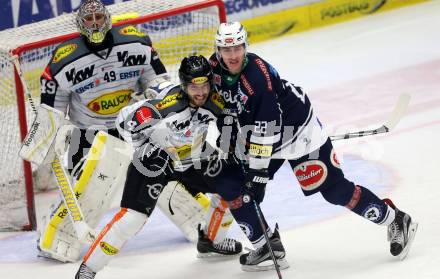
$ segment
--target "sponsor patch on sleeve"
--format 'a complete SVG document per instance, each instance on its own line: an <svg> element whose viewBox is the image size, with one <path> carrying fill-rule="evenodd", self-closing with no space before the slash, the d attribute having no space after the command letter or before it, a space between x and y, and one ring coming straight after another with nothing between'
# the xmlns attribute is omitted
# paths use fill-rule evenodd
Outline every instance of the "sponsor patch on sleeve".
<svg viewBox="0 0 440 279"><path fill-rule="evenodd" d="M141 32L136 28L133 26L128 26L119 30L119 32L121 35L132 36L144 37L145 35L145 33Z"/></svg>
<svg viewBox="0 0 440 279"><path fill-rule="evenodd" d="M71 54L77 49L78 45L76 44L69 44L62 47L61 47L55 52L54 57L52 61L52 63L57 63Z"/></svg>
<svg viewBox="0 0 440 279"><path fill-rule="evenodd" d="M177 94L174 94L167 96L160 101L160 102L155 105L156 108L160 110L167 108L174 105L181 99L181 94L179 93L175 93Z"/></svg>

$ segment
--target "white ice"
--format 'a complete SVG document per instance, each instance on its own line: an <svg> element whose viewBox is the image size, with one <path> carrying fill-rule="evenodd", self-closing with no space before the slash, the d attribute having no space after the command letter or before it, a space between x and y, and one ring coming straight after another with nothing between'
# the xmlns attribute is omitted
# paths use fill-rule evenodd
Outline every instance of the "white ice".
<svg viewBox="0 0 440 279"><path fill-rule="evenodd" d="M359 184L367 186L381 197L391 197L398 207L409 213L419 224L419 229L408 258L401 262L389 254L385 227L375 225L342 208L329 205L318 195L306 198L302 195L290 169L285 164L269 187L263 209L271 225L279 222L290 268L281 272L284 278L310 279L315 278L337 279L392 278L400 279L421 278L440 278L440 206L437 199L440 199L440 153L437 142L440 138L440 1L433 1L303 33L276 39L251 46L250 51L255 52L274 65L282 76L303 88L312 100L316 112L331 134L353 131L369 126L379 126L385 121L400 93L410 93L412 98L408 112L394 131L388 134L355 140L335 142L347 176ZM197 278L278 278L274 271L255 273L242 272L237 258L225 261L208 262L195 258L196 250L157 210L150 221L136 237L128 242L123 251L95 278L150 278L154 279ZM37 258L35 232L0 233L0 278L12 279L73 278L79 264L60 264ZM56 191L36 196L39 214L56 195ZM235 226L231 235L244 239Z"/></svg>

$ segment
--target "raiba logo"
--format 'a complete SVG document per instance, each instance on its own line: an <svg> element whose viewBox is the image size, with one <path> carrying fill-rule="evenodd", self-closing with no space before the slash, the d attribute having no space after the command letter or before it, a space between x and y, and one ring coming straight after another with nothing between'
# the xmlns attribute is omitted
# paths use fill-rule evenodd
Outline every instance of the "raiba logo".
<svg viewBox="0 0 440 279"><path fill-rule="evenodd" d="M135 115L136 119L140 125L141 124L146 123L150 121L152 117L152 112L150 108L145 107L141 107L136 111Z"/></svg>
<svg viewBox="0 0 440 279"><path fill-rule="evenodd" d="M131 95L133 92L133 90L120 90L115 92L109 93L99 97L91 101L87 106L91 110L96 113L102 115L109 115L117 113L121 109L127 105L131 99Z"/></svg>
<svg viewBox="0 0 440 279"><path fill-rule="evenodd" d="M79 83L92 77L93 75L95 65L90 65L92 66L85 67L85 68L78 71L77 72L75 68L73 68L69 71L65 73L67 81L72 82L74 86L75 85Z"/></svg>
<svg viewBox="0 0 440 279"><path fill-rule="evenodd" d="M136 28L133 26L128 26L126 27L121 29L119 32L121 35L130 35L134 36L143 37L145 36L145 34L141 32Z"/></svg>
<svg viewBox="0 0 440 279"><path fill-rule="evenodd" d="M112 255L116 255L119 251L118 249L109 244L105 242L100 242L100 246L102 251L106 254L112 256Z"/></svg>
<svg viewBox="0 0 440 279"><path fill-rule="evenodd" d="M300 164L294 168L294 172L303 190L310 191L315 189L322 185L328 175L328 171L326 165L322 161L314 160L310 160L312 161L307 161Z"/></svg>
<svg viewBox="0 0 440 279"><path fill-rule="evenodd" d="M118 61L123 63L122 66L124 67L140 65L145 65L146 61L146 55L128 55L128 51L123 51L125 52L117 52Z"/></svg>
<svg viewBox="0 0 440 279"><path fill-rule="evenodd" d="M78 47L77 44L68 44L68 45L61 47L57 50L52 61L52 63L57 63L74 52L77 48Z"/></svg>

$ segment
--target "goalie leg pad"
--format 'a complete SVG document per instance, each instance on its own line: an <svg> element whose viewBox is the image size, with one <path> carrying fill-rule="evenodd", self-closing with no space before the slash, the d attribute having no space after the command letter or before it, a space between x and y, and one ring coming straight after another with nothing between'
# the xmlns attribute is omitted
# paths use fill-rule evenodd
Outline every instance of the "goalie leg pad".
<svg viewBox="0 0 440 279"><path fill-rule="evenodd" d="M129 156L121 156L121 152L113 152L120 150L126 150L126 143L112 136L99 132L93 143L88 156L81 170L81 175L75 184L74 189L85 220L90 227L94 228L102 217L110 207L112 202L116 196L121 196L127 167L130 161ZM78 260L80 256L81 245L78 240L75 233L72 222L69 217L67 209L63 202L59 202L57 206L51 206L52 210L43 225L40 233L39 248L42 252L42 256L51 258L65 262L74 262ZM60 247L66 247L64 250Z"/></svg>
<svg viewBox="0 0 440 279"><path fill-rule="evenodd" d="M188 240L194 243L197 243L198 238L197 225L205 222L205 215L209 206L210 202L209 198L206 195L199 193L194 196L190 194L180 182L174 181L170 181L159 197L157 204L158 208L180 229Z"/></svg>
<svg viewBox="0 0 440 279"><path fill-rule="evenodd" d="M143 227L147 220L147 216L145 214L126 208L122 208L105 227L100 233L98 237L92 245L83 260L86 265L95 272L100 271L110 260L114 256L118 253L125 242L132 237Z"/></svg>
<svg viewBox="0 0 440 279"><path fill-rule="evenodd" d="M48 216L44 216L40 226L42 229L39 233L38 245L39 255L43 257L57 260L63 262L75 262L79 260L82 245L78 239L74 230L72 222L68 216L68 212L61 199L56 203L51 205L51 211Z"/></svg>

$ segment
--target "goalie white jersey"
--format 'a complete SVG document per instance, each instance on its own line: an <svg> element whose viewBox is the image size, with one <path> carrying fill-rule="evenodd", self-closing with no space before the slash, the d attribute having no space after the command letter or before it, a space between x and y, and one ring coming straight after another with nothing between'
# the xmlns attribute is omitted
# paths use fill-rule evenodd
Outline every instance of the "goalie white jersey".
<svg viewBox="0 0 440 279"><path fill-rule="evenodd" d="M98 46L91 46L83 36L62 43L54 52L53 56L41 77L41 102L49 106L68 114L72 123L82 129L88 128L92 125L99 125L108 128L114 128L114 122L119 110L130 102L132 93L144 91L150 82L159 77L166 76L166 71L157 53L151 46L151 42L148 36L138 31L134 26L128 25L111 28L104 42Z"/></svg>

